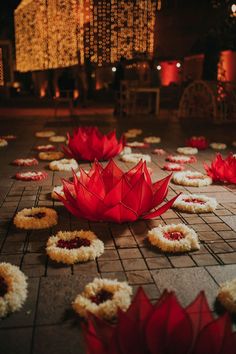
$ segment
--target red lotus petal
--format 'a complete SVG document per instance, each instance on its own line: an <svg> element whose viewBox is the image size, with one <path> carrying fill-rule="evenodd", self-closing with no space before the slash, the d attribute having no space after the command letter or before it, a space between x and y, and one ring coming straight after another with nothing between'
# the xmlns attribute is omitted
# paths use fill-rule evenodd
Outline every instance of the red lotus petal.
<svg viewBox="0 0 236 354"><path fill-rule="evenodd" d="M152 207L152 198L153 196L152 191L150 186L146 181L143 174L140 178L135 185L131 187L129 191L122 200L124 204L130 208L131 208L137 213L135 214L141 215L145 213L151 209Z"/></svg>
<svg viewBox="0 0 236 354"><path fill-rule="evenodd" d="M192 341L192 333L191 322L185 310L181 307L173 293L170 293L161 303L157 305L147 324L146 329L147 344L151 354L186 354L191 347Z"/></svg>
<svg viewBox="0 0 236 354"><path fill-rule="evenodd" d="M153 309L153 306L146 295L142 288L140 287L137 292L127 312L120 311L118 314L118 321L117 334L119 346L121 349L122 353L137 354L143 354L147 353L147 347L145 337L145 327L148 319Z"/></svg>
<svg viewBox="0 0 236 354"><path fill-rule="evenodd" d="M166 196L168 192L168 186L172 176L172 174L169 175L160 181L156 182L153 187L154 191L155 189L153 200L153 208L154 206L159 204L162 203Z"/></svg>
<svg viewBox="0 0 236 354"><path fill-rule="evenodd" d="M123 173L121 169L115 164L113 160L110 160L109 162L102 172L102 175L106 189L107 192L111 190L113 186L117 184L120 180L123 175Z"/></svg>
<svg viewBox="0 0 236 354"><path fill-rule="evenodd" d="M122 136L118 142L115 131L110 132L108 135L104 135L99 131L97 127L80 127L74 131L72 136L68 135L68 147L63 148L66 154L72 157L78 161L80 160L93 161L96 159L101 160L107 160L117 155L123 150L124 146L124 141Z"/></svg>
<svg viewBox="0 0 236 354"><path fill-rule="evenodd" d="M104 199L104 204L108 207L112 207L120 203L130 190L130 186L127 181L125 177L124 177L119 180L119 181L115 186L114 188L109 191L106 195Z"/></svg>
<svg viewBox="0 0 236 354"><path fill-rule="evenodd" d="M98 196L103 199L104 198L106 194L106 190L104 182L101 175L97 169L92 176L90 178L87 184L86 183L86 188L92 193L97 195Z"/></svg>
<svg viewBox="0 0 236 354"><path fill-rule="evenodd" d="M177 198L178 198L181 193L180 193L174 197L165 204L158 209L153 212L147 214L143 216L142 215L142 219L152 219L157 217L161 215L169 209L170 209L173 204Z"/></svg>
<svg viewBox="0 0 236 354"><path fill-rule="evenodd" d="M160 215L172 205L172 200L150 214L150 210L157 207L162 201L166 195L168 190L168 184L170 176L167 177L153 185L151 181L150 174L145 163L141 162L131 170L125 173L111 160L104 169L99 162L95 161L89 173L85 173L82 169L80 171L81 175L79 179L73 171L73 183L65 185L73 188L73 195L65 188L65 200L61 199L68 210L78 217L84 218L95 221L110 221L119 222L134 221L141 217L148 218L154 217Z"/></svg>
<svg viewBox="0 0 236 354"><path fill-rule="evenodd" d="M204 292L202 290L196 298L186 309L186 311L191 319L194 337L194 342L195 340L197 335L202 329L204 327L211 322L212 322L213 318L212 314L210 309Z"/></svg>
<svg viewBox="0 0 236 354"><path fill-rule="evenodd" d="M219 181L225 183L229 183L236 184L236 159L231 152L225 160L224 160L221 155L221 154L217 153L215 158L212 162L210 166L209 166L205 163L204 162L204 167L207 173L213 180L214 181Z"/></svg>
<svg viewBox="0 0 236 354"><path fill-rule="evenodd" d="M186 146L198 148L200 150L206 150L204 149L208 148L209 143L208 143L207 139L203 136L198 136L200 137L192 137L186 141Z"/></svg>
<svg viewBox="0 0 236 354"><path fill-rule="evenodd" d="M111 221L119 223L126 222L131 221L129 222L135 221L138 219L138 215L131 209L129 208L125 205L121 203L119 203L119 204L111 208L104 212L103 217L101 220L104 220Z"/></svg>
<svg viewBox="0 0 236 354"><path fill-rule="evenodd" d="M152 183L150 175L150 169L148 169L146 162L147 161L144 161L140 160L138 164L127 173L127 175L129 179L131 184L133 184L139 179L141 175L144 175L146 181L151 187L152 185Z"/></svg>
<svg viewBox="0 0 236 354"><path fill-rule="evenodd" d="M88 354L199 354L236 354L236 333L232 333L232 329L229 316L226 315L216 320L212 317L205 295L202 291L193 302L185 309L180 305L174 293L165 291L154 307L150 302L142 289L139 289L129 308L126 312L118 312L117 325L111 325L95 317L90 320L88 326L83 327L88 350Z"/></svg>
<svg viewBox="0 0 236 354"><path fill-rule="evenodd" d="M193 352L195 354L207 354L211 353L218 354L236 354L236 343L235 336L232 335L232 329L230 319L227 314L212 322L205 327L203 329L200 333L197 339Z"/></svg>
<svg viewBox="0 0 236 354"><path fill-rule="evenodd" d="M85 340L87 344L87 348L86 354L106 354L106 351L104 346L100 339L99 339L97 335L94 327L92 321L89 321L87 327L83 326L83 331Z"/></svg>

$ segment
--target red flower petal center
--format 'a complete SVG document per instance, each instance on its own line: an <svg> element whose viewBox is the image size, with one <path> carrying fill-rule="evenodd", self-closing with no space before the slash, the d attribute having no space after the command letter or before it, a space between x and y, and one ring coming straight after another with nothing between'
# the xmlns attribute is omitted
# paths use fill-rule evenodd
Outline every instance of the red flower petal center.
<svg viewBox="0 0 236 354"><path fill-rule="evenodd" d="M111 293L111 292L104 289L100 290L96 295L90 297L90 300L98 305L112 299L113 297L113 293Z"/></svg>
<svg viewBox="0 0 236 354"><path fill-rule="evenodd" d="M174 231L170 232L166 232L164 233L164 237L169 240L173 240L178 241L183 238L184 238L184 234L181 232L177 231Z"/></svg>
<svg viewBox="0 0 236 354"><path fill-rule="evenodd" d="M46 215L46 213L44 212L38 212L40 213L32 214L27 215L27 217L31 218L40 219L44 218Z"/></svg>
<svg viewBox="0 0 236 354"><path fill-rule="evenodd" d="M57 243L57 247L61 248L65 248L70 250L71 249L77 249L81 247L89 247L91 244L90 240L89 240L85 238L76 237L76 238L69 240L59 240Z"/></svg>
<svg viewBox="0 0 236 354"><path fill-rule="evenodd" d="M3 297L8 291L8 286L4 278L0 276L0 297Z"/></svg>
<svg viewBox="0 0 236 354"><path fill-rule="evenodd" d="M201 180L205 178L204 176L187 176L187 178L192 180L197 179L201 179Z"/></svg>
<svg viewBox="0 0 236 354"><path fill-rule="evenodd" d="M183 202L190 203L205 204L206 202L196 198L187 198L182 200L185 201Z"/></svg>

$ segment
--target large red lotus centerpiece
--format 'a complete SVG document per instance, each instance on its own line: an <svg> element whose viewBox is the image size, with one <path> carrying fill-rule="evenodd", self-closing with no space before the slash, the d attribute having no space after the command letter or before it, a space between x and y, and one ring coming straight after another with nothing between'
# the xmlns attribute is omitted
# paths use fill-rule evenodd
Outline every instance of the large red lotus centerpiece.
<svg viewBox="0 0 236 354"><path fill-rule="evenodd" d="M225 315L217 319L214 318L210 310L205 296L203 292L199 294L192 304L185 308L181 306L173 292L165 292L155 305L152 305L142 289L140 287L129 309L125 312L120 311L118 315L118 320L115 326L93 317L88 321L88 325L83 327L84 331L87 350L86 354L236 354L236 333L232 333L232 328L229 316Z"/></svg>
<svg viewBox="0 0 236 354"><path fill-rule="evenodd" d="M213 180L213 181L218 182L229 183L236 184L236 156L231 153L230 153L226 159L223 159L221 154L217 153L215 158L209 167L207 164L204 164L204 167L209 177L210 176Z"/></svg>
<svg viewBox="0 0 236 354"><path fill-rule="evenodd" d="M124 140L123 135L118 142L115 131L111 131L109 134L105 135L102 134L97 127L81 127L74 130L72 137L67 133L68 139L68 146L64 146L63 149L67 156L74 158L77 162L82 160L87 161L93 161L96 159L100 161L108 160L116 156L123 150L125 141Z"/></svg>
<svg viewBox="0 0 236 354"><path fill-rule="evenodd" d="M82 218L94 221L107 221L120 223L125 222L131 222L140 219L150 219L159 216L171 207L177 197L175 197L157 209L154 209L162 203L167 195L169 182L171 178L171 175L159 181L152 183L150 175L145 162L140 161L136 166L127 172L123 172L112 159L104 169L96 160L88 174L81 168L79 179L74 172L73 182L63 180L64 198L59 196L61 200L69 211L78 218Z"/></svg>

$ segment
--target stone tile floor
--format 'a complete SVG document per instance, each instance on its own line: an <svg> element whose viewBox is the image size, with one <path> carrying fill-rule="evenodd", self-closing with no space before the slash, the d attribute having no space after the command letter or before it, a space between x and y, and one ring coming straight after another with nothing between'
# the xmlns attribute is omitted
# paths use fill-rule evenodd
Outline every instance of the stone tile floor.
<svg viewBox="0 0 236 354"><path fill-rule="evenodd" d="M53 129L60 135L77 125L76 121L46 121L45 118L29 120L29 118L12 120L1 119L0 134L17 134L17 140L10 142L8 147L0 149L0 262L5 261L19 266L29 278L29 293L27 301L22 310L0 321L0 354L71 354L84 352L79 320L71 308L71 302L87 283L97 276L127 280L135 289L142 285L151 299L156 300L165 288L174 289L178 295L181 302L186 305L191 302L199 291L203 289L206 293L212 309L215 305L215 297L219 284L223 281L231 279L236 276L236 187L227 185L215 185L199 188L186 188L170 184L169 198L180 191L199 192L218 198L219 206L213 214L191 214L181 213L171 210L155 220L120 225L104 223L95 223L79 220L70 215L59 202L53 202L49 196L53 185L60 184L61 177L69 177L71 173L63 173L48 171L46 162L40 162L36 169L46 169L49 175L48 179L42 182L24 182L16 181L11 177L20 169L10 164L15 158L36 156L33 146L46 143L48 139L38 139L33 135L38 129ZM59 230L74 230L77 229L91 229L105 242L105 254L96 261L72 266L59 265L49 260L45 253L45 243L49 236ZM149 245L146 239L147 231L160 223L177 223L183 222L196 230L202 243L199 251L178 255L164 254ZM179 125L160 124L149 121L138 123L144 130L143 136L154 134L161 136L163 143L158 145L171 152L184 143L184 138L192 134L202 134L206 130L209 135L229 143L234 137L232 128L225 128L223 137L221 128L217 127L213 129L201 126L184 128ZM24 207L43 206L53 207L59 212L59 224L51 230L33 231L16 230L12 222L15 213ZM152 155L153 180L159 179L165 176L166 172L161 170L165 157ZM203 171L202 161L211 161L215 153L210 150L198 154L198 162L188 167L193 170ZM136 128L137 124L125 121L116 124L118 131L126 130L127 126ZM131 165L118 162L121 167L128 169ZM110 130L108 123L104 130Z"/></svg>

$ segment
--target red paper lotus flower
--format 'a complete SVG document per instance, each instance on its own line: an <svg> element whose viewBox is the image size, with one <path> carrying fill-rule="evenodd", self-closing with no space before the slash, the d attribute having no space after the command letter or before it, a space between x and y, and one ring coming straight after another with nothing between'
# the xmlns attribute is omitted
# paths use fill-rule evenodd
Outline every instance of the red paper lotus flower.
<svg viewBox="0 0 236 354"><path fill-rule="evenodd" d="M173 292L165 292L156 304L152 305L142 289L140 287L129 309L125 312L120 311L118 315L118 320L117 325L113 326L98 319L93 317L88 321L88 325L83 327L87 349L87 354L236 354L236 333L233 334L229 316L225 315L217 319L214 319L209 308L206 298L202 291L192 303L186 309L181 306Z"/></svg>
<svg viewBox="0 0 236 354"><path fill-rule="evenodd" d="M171 207L177 197L175 197L156 210L150 211L162 203L168 192L168 185L171 178L171 175L153 184L145 162L140 161L137 165L128 172L123 172L112 159L104 169L96 160L88 174L82 169L80 169L80 179L74 174L73 182L63 180L64 192L65 198L59 197L65 206L71 213L77 217L95 221L108 221L121 223L123 222L134 221L139 218L148 219L154 218L162 214ZM72 194L71 190L75 191Z"/></svg>
<svg viewBox="0 0 236 354"><path fill-rule="evenodd" d="M194 136L190 138L186 141L186 146L190 147L194 147L199 149L200 150L204 150L208 148L209 144L207 140L204 136Z"/></svg>
<svg viewBox="0 0 236 354"><path fill-rule="evenodd" d="M223 159L221 154L217 153L215 158L212 162L210 166L208 166L205 162L204 167L208 175L209 176L216 182L218 181L228 183L236 184L236 156L231 153L228 156L225 160Z"/></svg>
<svg viewBox="0 0 236 354"><path fill-rule="evenodd" d="M77 161L83 160L88 161L93 161L96 159L100 161L107 160L116 156L123 150L124 146L124 140L123 135L119 141L117 140L115 131L110 132L108 135L104 135L99 131L97 127L82 127L77 129L73 131L73 136L70 136L69 133L67 134L68 138L68 146L63 147L65 153L71 158L73 158Z"/></svg>

